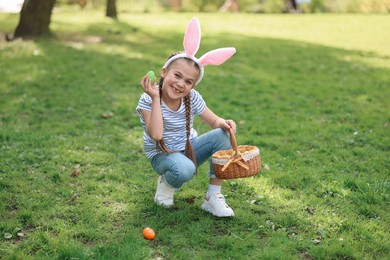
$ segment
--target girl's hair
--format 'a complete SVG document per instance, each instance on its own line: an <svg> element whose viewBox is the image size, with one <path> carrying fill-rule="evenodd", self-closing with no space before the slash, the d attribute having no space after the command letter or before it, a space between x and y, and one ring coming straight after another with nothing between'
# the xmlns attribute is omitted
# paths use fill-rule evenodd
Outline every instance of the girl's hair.
<svg viewBox="0 0 390 260"><path fill-rule="evenodd" d="M186 139L185 154L197 167L195 151L194 150L189 139L190 139L191 125L190 120L191 122L191 105L190 92L188 95L184 97L184 100L186 112ZM174 152L170 150L165 144L164 140L162 139L157 142L157 148L167 153L171 153ZM159 86L160 102L161 104L162 98L162 91L164 79L165 78L161 77L160 78L159 82L158 86ZM192 60L188 58L181 58L192 64L200 71L200 69L198 65ZM171 54L169 58L168 59L178 54L183 53L181 52L177 52L172 54ZM169 67L172 63L168 66L169 69Z"/></svg>

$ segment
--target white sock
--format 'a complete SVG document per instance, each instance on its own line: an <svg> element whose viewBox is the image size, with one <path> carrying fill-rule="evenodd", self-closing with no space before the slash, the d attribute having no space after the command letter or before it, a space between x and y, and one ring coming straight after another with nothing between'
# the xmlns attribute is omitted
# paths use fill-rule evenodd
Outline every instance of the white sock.
<svg viewBox="0 0 390 260"><path fill-rule="evenodd" d="M207 197L211 196L212 194L221 193L221 186L217 185L209 184L208 188Z"/></svg>

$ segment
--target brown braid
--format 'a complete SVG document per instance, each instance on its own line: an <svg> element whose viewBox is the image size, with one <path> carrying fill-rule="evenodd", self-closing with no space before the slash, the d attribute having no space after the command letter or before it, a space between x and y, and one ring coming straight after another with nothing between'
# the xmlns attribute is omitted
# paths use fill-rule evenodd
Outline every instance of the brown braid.
<svg viewBox="0 0 390 260"><path fill-rule="evenodd" d="M191 118L191 103L190 94L188 94L184 99L185 103L186 113L186 139L185 154L197 167L195 152L190 141L190 136L191 126L190 122Z"/></svg>
<svg viewBox="0 0 390 260"><path fill-rule="evenodd" d="M166 145L163 139L162 139L158 141L157 142L157 147L158 149L163 151L167 153L172 153L172 152ZM161 105L162 99L162 88L164 79L161 76L160 78L158 86L159 84L159 86L160 105Z"/></svg>

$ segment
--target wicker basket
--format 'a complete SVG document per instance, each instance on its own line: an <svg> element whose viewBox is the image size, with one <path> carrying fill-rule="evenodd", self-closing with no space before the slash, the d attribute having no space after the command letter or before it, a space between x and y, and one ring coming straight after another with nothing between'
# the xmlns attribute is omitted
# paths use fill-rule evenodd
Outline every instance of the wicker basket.
<svg viewBox="0 0 390 260"><path fill-rule="evenodd" d="M261 169L261 164L260 153L259 149L255 146L243 145L237 146L235 137L232 129L230 129L230 138L232 145L232 149L228 150L222 150L217 152L213 154L212 159L213 166L216 177L220 179L230 179L250 177L255 175L259 173Z"/></svg>

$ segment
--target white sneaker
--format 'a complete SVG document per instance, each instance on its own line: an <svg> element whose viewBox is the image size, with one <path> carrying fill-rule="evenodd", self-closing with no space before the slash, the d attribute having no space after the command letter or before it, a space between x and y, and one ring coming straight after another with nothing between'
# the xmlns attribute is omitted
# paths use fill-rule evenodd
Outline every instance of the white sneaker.
<svg viewBox="0 0 390 260"><path fill-rule="evenodd" d="M220 193L214 193L216 194L212 194L209 198L205 197L204 201L201 207L204 210L218 217L231 217L235 216L233 211L226 203L225 197Z"/></svg>
<svg viewBox="0 0 390 260"><path fill-rule="evenodd" d="M170 207L174 205L173 201L175 189L168 184L164 181L163 176L159 176L158 179L157 185L157 189L155 195L154 200L157 205L160 205L166 207Z"/></svg>

